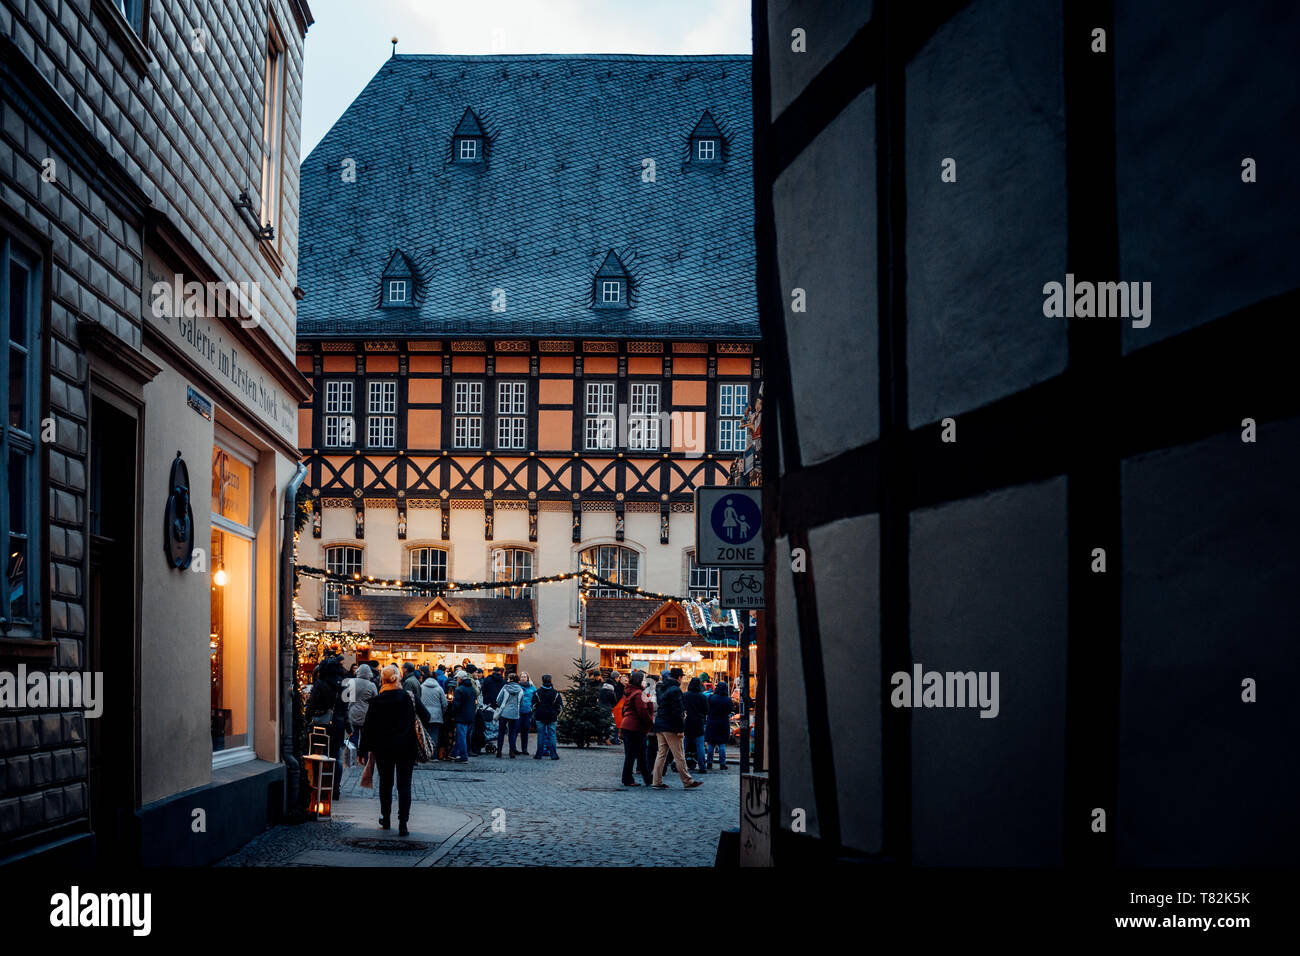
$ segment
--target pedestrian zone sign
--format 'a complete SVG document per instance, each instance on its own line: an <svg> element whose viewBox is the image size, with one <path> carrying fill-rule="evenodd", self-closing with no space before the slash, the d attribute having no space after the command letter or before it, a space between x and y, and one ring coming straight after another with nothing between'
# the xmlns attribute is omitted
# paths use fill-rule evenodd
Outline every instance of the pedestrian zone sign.
<svg viewBox="0 0 1300 956"><path fill-rule="evenodd" d="M761 487L709 486L696 489L696 526L697 564L711 567L742 567L763 565L764 549L761 522Z"/></svg>

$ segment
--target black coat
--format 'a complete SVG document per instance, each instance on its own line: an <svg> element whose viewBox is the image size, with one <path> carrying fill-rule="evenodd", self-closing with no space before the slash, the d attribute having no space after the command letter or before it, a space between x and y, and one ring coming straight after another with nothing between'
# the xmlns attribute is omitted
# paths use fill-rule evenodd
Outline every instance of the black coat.
<svg viewBox="0 0 1300 956"><path fill-rule="evenodd" d="M471 683L467 681L457 685L451 706L452 718L458 723L474 723L477 707L477 696Z"/></svg>
<svg viewBox="0 0 1300 956"><path fill-rule="evenodd" d="M682 695L685 713L684 722L684 733L688 736L694 737L704 735L705 723L708 712L708 698L702 691L687 691Z"/></svg>
<svg viewBox="0 0 1300 956"><path fill-rule="evenodd" d="M679 680L669 677L660 682L656 690L657 705L654 722L655 733L684 733L685 711Z"/></svg>
<svg viewBox="0 0 1300 956"><path fill-rule="evenodd" d="M715 693L708 698L708 711L705 732L706 743L713 744L726 744L730 738L730 717L735 709L735 703L727 696L719 693Z"/></svg>
<svg viewBox="0 0 1300 956"><path fill-rule="evenodd" d="M402 763L415 761L417 753L417 742L415 732L416 711L410 697L399 688L394 690L384 691L371 700L362 732L359 749L363 753L374 753L377 759L390 759Z"/></svg>
<svg viewBox="0 0 1300 956"><path fill-rule="evenodd" d="M505 686L506 680L499 675L494 674L485 678L481 685L481 691L484 702L495 707L495 702L501 690Z"/></svg>
<svg viewBox="0 0 1300 956"><path fill-rule="evenodd" d="M557 720L563 705L563 696L552 686L543 685L536 690L533 702L533 712L534 720L540 723L551 723Z"/></svg>

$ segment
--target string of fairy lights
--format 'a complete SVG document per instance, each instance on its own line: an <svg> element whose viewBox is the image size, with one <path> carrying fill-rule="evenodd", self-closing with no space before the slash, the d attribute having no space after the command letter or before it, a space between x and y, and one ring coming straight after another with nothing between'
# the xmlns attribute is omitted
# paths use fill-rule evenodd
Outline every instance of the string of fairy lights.
<svg viewBox="0 0 1300 956"><path fill-rule="evenodd" d="M297 569L300 576L325 582L350 591L394 592L407 595L440 596L450 593L524 588L537 585L559 583L578 579L580 600L585 604L590 590L613 590L635 597L677 602L685 607L695 629L706 636L716 625L739 631L742 626L736 611L724 611L722 622L710 617L706 603L695 598L648 590L614 581L589 569L512 580L427 582L382 578L354 573L349 574L300 564ZM698 613L699 620L697 624L692 610Z"/></svg>
<svg viewBox="0 0 1300 956"><path fill-rule="evenodd" d="M694 598L646 590L640 587L620 584L587 569L529 578L472 582L423 582L398 579L378 578L357 573L347 574L314 567L299 565L297 569L301 576L352 588L361 588L366 590L439 595L444 593L519 588L579 579L579 586L585 600L585 591L592 589L618 590L631 596L682 602L695 602Z"/></svg>

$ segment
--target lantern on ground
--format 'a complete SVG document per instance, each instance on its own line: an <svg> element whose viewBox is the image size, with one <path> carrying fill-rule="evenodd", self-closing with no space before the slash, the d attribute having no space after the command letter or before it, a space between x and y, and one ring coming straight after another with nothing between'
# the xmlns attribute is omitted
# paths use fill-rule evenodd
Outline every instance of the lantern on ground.
<svg viewBox="0 0 1300 956"><path fill-rule="evenodd" d="M309 812L313 818L330 817L331 813L336 760L324 754L312 754L306 756L312 782Z"/></svg>
<svg viewBox="0 0 1300 956"><path fill-rule="evenodd" d="M329 755L329 737L327 729L317 726L312 728L309 742L311 753L304 757L309 769L311 784L309 812L313 819L331 816L332 800L337 763L336 759Z"/></svg>

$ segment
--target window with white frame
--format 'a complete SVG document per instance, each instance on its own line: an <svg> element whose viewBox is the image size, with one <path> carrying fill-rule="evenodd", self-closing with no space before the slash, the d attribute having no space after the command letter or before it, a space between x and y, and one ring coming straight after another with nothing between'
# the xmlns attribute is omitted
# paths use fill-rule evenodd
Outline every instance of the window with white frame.
<svg viewBox="0 0 1300 956"><path fill-rule="evenodd" d="M387 293L386 302L390 305L404 305L408 303L408 281L405 279L391 279L387 281Z"/></svg>
<svg viewBox="0 0 1300 956"><path fill-rule="evenodd" d="M613 449L615 445L615 385L611 382L607 383L589 382L586 386L585 425L585 448L589 450Z"/></svg>
<svg viewBox="0 0 1300 956"><path fill-rule="evenodd" d="M718 596L719 588L719 569L702 566L696 563L696 556L694 552L689 552L688 591L691 598L703 601L708 601Z"/></svg>
<svg viewBox="0 0 1300 956"><path fill-rule="evenodd" d="M327 547L325 554L327 571L342 574L350 577L361 573L362 567L363 553L361 548L345 546ZM344 586L338 582L326 581L322 591L322 617L328 619L337 618L339 613L338 606L338 596Z"/></svg>
<svg viewBox="0 0 1300 956"><path fill-rule="evenodd" d="M0 637L42 637L39 619L41 574L45 566L39 555L42 506L37 435L40 429L41 316L42 286L41 262L34 253L0 232L0 378L8 382L9 395L8 414L0 419L0 454L5 466L5 480L0 483L0 540L6 548L6 577L0 588Z"/></svg>
<svg viewBox="0 0 1300 956"><path fill-rule="evenodd" d="M747 446L748 433L744 425L744 416L748 404L749 388L748 384L720 384L719 389L718 414L718 452L744 452Z"/></svg>
<svg viewBox="0 0 1300 956"><path fill-rule="evenodd" d="M702 138L697 140L697 159L701 161L709 162L717 160L717 140L710 138Z"/></svg>
<svg viewBox="0 0 1300 956"><path fill-rule="evenodd" d="M498 548L493 550L493 580L498 581L511 581L531 578L533 574L533 554L531 550L515 548ZM504 589L498 589L494 591L496 597L527 598L533 597L533 586L521 586Z"/></svg>
<svg viewBox="0 0 1300 956"><path fill-rule="evenodd" d="M454 383L453 447L460 449L473 449L482 447L483 382L461 382Z"/></svg>
<svg viewBox="0 0 1300 956"><path fill-rule="evenodd" d="M326 447L351 447L355 442L354 406L354 382L349 380L326 380L325 385L325 403L323 423L323 442Z"/></svg>
<svg viewBox="0 0 1300 956"><path fill-rule="evenodd" d="M526 445L527 382L498 382L498 388L496 417L497 445L498 449L524 449Z"/></svg>
<svg viewBox="0 0 1300 956"><path fill-rule="evenodd" d="M409 581L418 584L444 584L448 582L448 570L447 551L437 548L414 548L409 551Z"/></svg>
<svg viewBox="0 0 1300 956"><path fill-rule="evenodd" d="M391 381L370 381L368 385L368 446L374 448L395 448L396 399L396 383Z"/></svg>
<svg viewBox="0 0 1300 956"><path fill-rule="evenodd" d="M639 586L639 553L629 548L613 545L602 545L587 549L581 553L580 560L582 570L592 571L610 582L634 588ZM619 589L604 587L596 587L588 590L587 595L597 597L628 597L628 593Z"/></svg>
<svg viewBox="0 0 1300 956"><path fill-rule="evenodd" d="M629 393L629 424L628 447L634 450L657 450L660 445L660 385L656 383L631 383Z"/></svg>
<svg viewBox="0 0 1300 956"><path fill-rule="evenodd" d="M461 161L477 161L479 153L477 138L463 138L458 140L458 159Z"/></svg>
<svg viewBox="0 0 1300 956"><path fill-rule="evenodd" d="M621 300L621 282L618 280L602 280L601 285L601 299L603 303L619 303Z"/></svg>
<svg viewBox="0 0 1300 956"><path fill-rule="evenodd" d="M284 73L285 45L275 26L270 24L266 51L261 183L261 225L274 227L278 238L282 172L285 77Z"/></svg>

